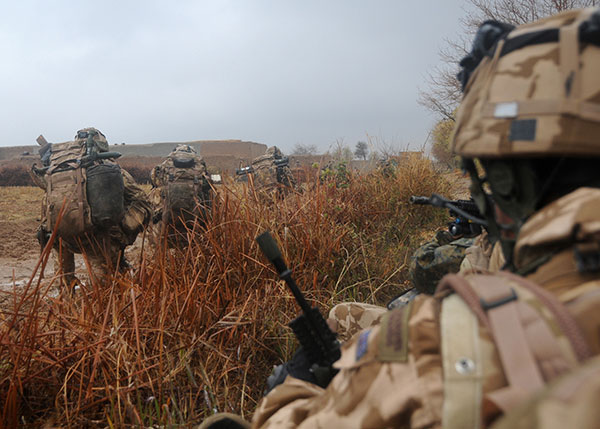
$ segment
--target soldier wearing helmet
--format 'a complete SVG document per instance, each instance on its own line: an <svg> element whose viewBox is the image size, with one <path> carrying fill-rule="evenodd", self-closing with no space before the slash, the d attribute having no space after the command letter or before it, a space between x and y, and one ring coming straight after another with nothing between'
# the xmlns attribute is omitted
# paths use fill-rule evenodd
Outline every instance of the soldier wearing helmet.
<svg viewBox="0 0 600 429"><path fill-rule="evenodd" d="M600 180L597 170L600 154L600 9L571 11L516 28L496 22L485 22L477 33L471 53L461 62L464 96L459 109L453 142L454 152L461 157L472 180L472 193L488 223L489 234L501 241L507 269L495 274L447 275L438 285L435 296L418 296L410 305L387 312L379 325L359 333L343 347L342 356L333 366L340 370L324 388L317 386L309 371L294 371L264 398L253 417L253 428L296 427L414 427L477 428L490 427L502 414L510 414L528 399L542 393L548 383L573 373L580 377L558 392L566 405L583 412L577 403L567 401L586 380L587 365L597 363L600 352ZM551 424L563 420L561 411L548 402L532 422ZM598 419L577 419L590 427L597 427ZM496 209L490 204L488 193L494 198Z"/></svg>
<svg viewBox="0 0 600 429"><path fill-rule="evenodd" d="M150 219L151 206L144 192L129 173L116 165L111 159L121 155L110 150L106 137L97 128L89 127L77 131L73 141L51 144L41 137L40 157L44 168L32 167L31 174L36 184L45 191L42 207L42 221L37 233L37 237L43 250L55 228L56 234L53 251L55 272L60 274L61 283L72 289L78 280L75 274L75 254L85 254L90 272L98 278L111 274L117 269L121 270L128 266L124 254L125 248L133 243ZM120 206L118 212L112 212L109 221L103 220L101 224L96 222L99 218L97 208L104 209ZM102 184L93 189L89 185L99 182L100 175Z"/></svg>
<svg viewBox="0 0 600 429"><path fill-rule="evenodd" d="M254 159L251 164L252 176L255 188L268 193L276 191L278 195L283 196L286 192L295 187L296 182L288 163L288 158L283 156L283 154L277 146L273 146L268 148L264 154Z"/></svg>
<svg viewBox="0 0 600 429"><path fill-rule="evenodd" d="M151 192L151 198L155 206L154 221L160 225L155 232L158 240L166 237L169 247L184 247L189 244L189 233L197 232L198 226L203 225L210 211L214 192L205 161L192 146L185 144L178 144L162 163L154 167L151 173L151 181L153 188Z"/></svg>

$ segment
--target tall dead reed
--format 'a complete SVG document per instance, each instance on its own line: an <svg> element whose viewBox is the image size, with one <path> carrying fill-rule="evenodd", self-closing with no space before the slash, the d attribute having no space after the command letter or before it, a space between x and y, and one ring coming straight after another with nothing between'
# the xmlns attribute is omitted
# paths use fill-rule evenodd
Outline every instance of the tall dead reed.
<svg viewBox="0 0 600 429"><path fill-rule="evenodd" d="M249 418L261 397L266 377L273 366L290 357L296 344L285 325L299 313L293 299L260 252L253 238L268 228L277 239L297 281L309 299L325 312L335 303L351 299L380 304L407 287L406 275L411 252L433 229L443 226L445 213L428 208L410 206L407 202L411 194L449 193L451 187L424 158L414 158L400 164L392 174L346 174L343 183L334 180L311 184L302 192L279 199L246 186L227 184L220 188L210 215L204 224L196 223L187 235L187 245L169 250L163 240L154 241L145 236L140 259L132 262L137 268L101 282L90 281L73 294L55 288L57 283L52 277L30 282L24 291L9 293L0 308L0 395L2 427L48 423L68 427L94 426L113 427L192 424L216 411L236 412ZM50 251L47 247L41 257L39 270L43 270Z"/></svg>

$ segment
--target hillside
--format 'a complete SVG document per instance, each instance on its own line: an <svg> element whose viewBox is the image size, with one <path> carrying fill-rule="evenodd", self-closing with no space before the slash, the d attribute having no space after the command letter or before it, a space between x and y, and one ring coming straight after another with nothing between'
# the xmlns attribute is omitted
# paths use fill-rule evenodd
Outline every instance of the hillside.
<svg viewBox="0 0 600 429"><path fill-rule="evenodd" d="M256 157L263 154L268 147L264 144L239 140L223 140L219 141L207 140L196 140L198 141L180 142L166 142L146 144L112 144L110 149L119 152L125 157L133 156L163 157L169 154L175 145L180 144L188 144L196 149L202 157L219 156L231 156L244 160L251 160ZM24 146L0 147L0 160L5 160L29 158L36 159L39 146L35 145Z"/></svg>

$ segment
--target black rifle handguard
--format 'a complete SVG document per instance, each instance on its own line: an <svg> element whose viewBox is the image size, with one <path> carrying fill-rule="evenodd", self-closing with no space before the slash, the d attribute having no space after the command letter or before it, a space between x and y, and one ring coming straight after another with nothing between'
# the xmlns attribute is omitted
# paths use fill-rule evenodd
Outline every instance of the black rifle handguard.
<svg viewBox="0 0 600 429"><path fill-rule="evenodd" d="M332 364L341 357L340 346L335 334L329 327L317 307L311 307L306 300L291 276L291 271L287 268L277 244L268 231L255 238L264 254L275 267L280 276L286 283L304 313L299 316L289 324L313 364L313 372L326 368L331 368ZM336 372L330 371L332 376Z"/></svg>

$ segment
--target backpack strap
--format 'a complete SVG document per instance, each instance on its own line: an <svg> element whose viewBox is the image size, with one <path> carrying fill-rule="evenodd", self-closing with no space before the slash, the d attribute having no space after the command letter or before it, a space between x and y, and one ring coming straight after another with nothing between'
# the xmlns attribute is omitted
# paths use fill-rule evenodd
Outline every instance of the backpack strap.
<svg viewBox="0 0 600 429"><path fill-rule="evenodd" d="M440 320L444 399L442 410L442 427L465 428L480 429L482 422L483 380L483 359L478 319L463 299L457 294L453 294L442 300Z"/></svg>
<svg viewBox="0 0 600 429"><path fill-rule="evenodd" d="M552 313L561 330L568 339L580 363L592 357L592 353L588 344L579 326L573 317L568 311L566 307L552 294L538 285L524 278L508 272L499 272L498 274L518 283L536 296Z"/></svg>
<svg viewBox="0 0 600 429"><path fill-rule="evenodd" d="M86 190L84 184L85 180L84 179L83 168L81 167L76 169L76 173L77 189L77 203L79 215L77 217L80 227L79 225L80 230L84 230L86 224L85 220L86 212L87 199Z"/></svg>
<svg viewBox="0 0 600 429"><path fill-rule="evenodd" d="M575 366L577 360L585 359L589 354L586 343L574 320L558 300L538 286L514 275L505 273L494 275L474 275L466 277L455 275L445 276L436 292L440 297L446 295L450 290L460 295L482 326L488 329L496 346L508 386L487 394L486 401L505 412L542 387L548 381ZM553 330L556 324L568 339L574 353L565 350ZM526 300L536 302L535 307L525 302Z"/></svg>

